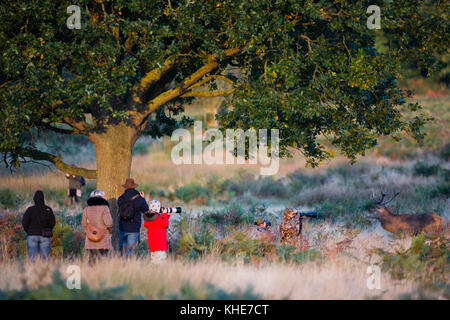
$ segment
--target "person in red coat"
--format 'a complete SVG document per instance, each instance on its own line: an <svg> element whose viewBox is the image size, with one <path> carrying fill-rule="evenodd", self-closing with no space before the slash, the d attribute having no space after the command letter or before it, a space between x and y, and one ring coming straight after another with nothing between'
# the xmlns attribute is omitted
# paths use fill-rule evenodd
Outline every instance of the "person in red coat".
<svg viewBox="0 0 450 320"><path fill-rule="evenodd" d="M150 203L149 208L150 215L155 213L157 216L155 220L149 221L145 221L143 226L147 228L147 234L150 254L152 262L159 263L167 259L167 253L168 249L167 240L167 229L169 226L170 213L169 215L164 208L162 213L160 213L161 206L160 202L156 200L152 200Z"/></svg>

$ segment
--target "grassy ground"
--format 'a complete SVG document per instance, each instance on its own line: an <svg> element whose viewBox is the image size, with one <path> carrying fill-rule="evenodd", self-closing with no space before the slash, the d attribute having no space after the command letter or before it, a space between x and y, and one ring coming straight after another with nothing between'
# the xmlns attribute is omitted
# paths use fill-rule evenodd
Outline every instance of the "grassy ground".
<svg viewBox="0 0 450 320"><path fill-rule="evenodd" d="M30 166L12 175L3 171L0 186L0 223L2 230L0 237L0 298L138 298L161 299L184 298L191 299L252 298L277 299L341 299L450 298L448 232L443 237L427 238L421 235L414 238L400 238L383 230L377 222L366 218L373 204L371 198L372 192L400 190L400 194L393 204L397 213L437 212L448 223L450 217L449 112L448 100L438 97L424 100L425 107L437 118L426 129L429 134L422 149L407 141L394 145L390 139L382 139L378 148L354 165L339 157L314 169L307 169L301 157L281 160L279 173L273 177L260 177L258 167L247 165L210 166L204 165L176 166L170 160L170 142L145 139L139 141L133 160L132 175L150 199L157 198L166 206L183 206L184 215L174 215L169 231L170 258L163 266L150 265L144 229L136 258L128 261L113 257L93 267L88 266L83 247L83 235L80 225L82 207L68 207L66 200L67 181L62 173ZM53 242L52 263L31 265L26 261L24 235L20 227L20 216L31 203L32 194L39 185L43 187L49 204L57 215L58 223ZM277 231L283 209L290 206L303 210L318 210L320 219L306 221L303 232L310 245L306 252L274 243L257 242L249 237L254 219L258 217L270 219ZM69 290L65 287L66 267L73 264L81 266L83 290ZM374 264L381 268L381 288L372 290L367 288L368 266ZM80 163L79 149L90 154L89 148L80 143L71 158L65 160ZM92 181L88 181L83 198L96 187ZM92 159L88 158L86 166L93 167Z"/></svg>

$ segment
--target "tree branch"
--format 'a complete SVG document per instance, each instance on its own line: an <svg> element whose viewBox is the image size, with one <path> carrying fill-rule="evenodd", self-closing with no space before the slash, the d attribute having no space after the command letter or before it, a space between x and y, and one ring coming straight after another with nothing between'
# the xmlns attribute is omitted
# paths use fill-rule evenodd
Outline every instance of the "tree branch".
<svg viewBox="0 0 450 320"><path fill-rule="evenodd" d="M219 91L190 91L180 96L181 97L213 97L224 96L232 94L234 91L234 89L229 89L231 90Z"/></svg>
<svg viewBox="0 0 450 320"><path fill-rule="evenodd" d="M214 55L210 55L208 59L206 64L200 68L190 76L188 77L177 87L164 92L150 101L147 106L147 108L144 113L139 114L137 117L139 127L145 119L154 111L158 108L171 100L181 96L186 93L189 89L207 74L216 68L219 64L218 57ZM238 53L241 50L238 48L234 48L230 49L226 49L224 53L226 57L232 56Z"/></svg>
<svg viewBox="0 0 450 320"><path fill-rule="evenodd" d="M65 163L61 160L61 156L56 156L49 153L43 152L36 149L28 148L21 148L18 150L14 150L19 154L24 157L28 157L34 160L48 161L54 164L56 168L63 172L73 175L82 176L88 179L97 179L97 170L93 170L89 169L74 167L69 165Z"/></svg>

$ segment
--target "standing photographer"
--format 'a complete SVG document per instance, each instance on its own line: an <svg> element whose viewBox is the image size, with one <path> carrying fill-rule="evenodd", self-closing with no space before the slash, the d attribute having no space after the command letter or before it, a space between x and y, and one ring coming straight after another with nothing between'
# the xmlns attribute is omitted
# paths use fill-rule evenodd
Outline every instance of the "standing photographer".
<svg viewBox="0 0 450 320"><path fill-rule="evenodd" d="M145 214L144 219L145 220L144 225L147 229L147 233L148 239L149 249L151 257L151 261L155 263L159 263L167 259L167 253L168 249L167 240L167 229L169 225L170 214L169 214L167 209L163 208L161 209L161 203L157 200L151 200L149 207L149 213Z"/></svg>
<svg viewBox="0 0 450 320"><path fill-rule="evenodd" d="M147 212L149 209L144 197L143 193L136 190L138 186L134 181L134 179L127 179L123 187L125 190L123 194L118 198L119 214L120 217L119 222L120 253L123 254L123 249L125 249L125 254L127 258L135 254L136 247L139 241L140 230L141 226L141 213Z"/></svg>

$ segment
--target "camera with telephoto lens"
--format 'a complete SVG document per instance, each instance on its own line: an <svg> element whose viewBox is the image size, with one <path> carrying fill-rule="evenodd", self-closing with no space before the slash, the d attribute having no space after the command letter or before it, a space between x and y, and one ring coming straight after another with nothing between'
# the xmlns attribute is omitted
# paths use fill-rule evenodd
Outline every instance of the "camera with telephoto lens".
<svg viewBox="0 0 450 320"><path fill-rule="evenodd" d="M145 213L144 213L143 217L145 221L152 221L154 220L159 216L163 217L161 215L166 209L167 213L181 213L182 211L181 207L169 208L160 207L159 212L160 213L157 213L149 211Z"/></svg>
<svg viewBox="0 0 450 320"><path fill-rule="evenodd" d="M161 207L159 213L163 213L164 209L166 209L167 213L180 213L182 212L182 208L181 207L167 208Z"/></svg>

